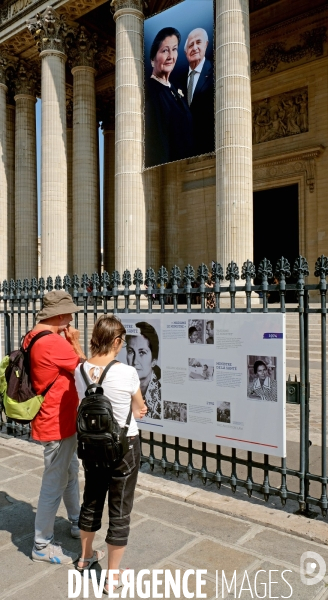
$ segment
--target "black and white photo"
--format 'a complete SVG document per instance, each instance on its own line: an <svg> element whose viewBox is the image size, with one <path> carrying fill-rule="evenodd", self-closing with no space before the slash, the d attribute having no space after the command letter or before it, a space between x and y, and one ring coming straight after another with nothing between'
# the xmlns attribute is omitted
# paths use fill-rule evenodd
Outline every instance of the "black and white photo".
<svg viewBox="0 0 328 600"><path fill-rule="evenodd" d="M176 421L184 423L187 423L187 403L168 401L164 401L163 404L164 419L167 420Z"/></svg>
<svg viewBox="0 0 328 600"><path fill-rule="evenodd" d="M205 344L205 325L206 321L203 319L188 319L188 338L190 344Z"/></svg>
<svg viewBox="0 0 328 600"><path fill-rule="evenodd" d="M143 320L140 314L140 320L136 320L122 319L126 330L126 347L118 356L119 360L131 366L134 366L138 374L140 381L140 388L144 399L148 408L146 418L157 419L162 419L161 394L161 379L160 356L160 320L154 319L150 321Z"/></svg>
<svg viewBox="0 0 328 600"><path fill-rule="evenodd" d="M217 401L217 422L230 423L231 421L231 403L226 401Z"/></svg>
<svg viewBox="0 0 328 600"><path fill-rule="evenodd" d="M248 362L247 367L248 377L247 398L254 400L261 400L277 402L277 358L270 356L249 355L247 358Z"/></svg>
<svg viewBox="0 0 328 600"><path fill-rule="evenodd" d="M208 359L188 358L189 376L189 380L194 381L213 381L214 371L214 359Z"/></svg>

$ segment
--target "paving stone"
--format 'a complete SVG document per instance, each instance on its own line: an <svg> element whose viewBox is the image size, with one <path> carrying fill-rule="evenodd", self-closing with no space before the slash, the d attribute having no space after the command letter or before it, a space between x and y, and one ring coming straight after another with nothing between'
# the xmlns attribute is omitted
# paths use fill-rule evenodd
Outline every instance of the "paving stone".
<svg viewBox="0 0 328 600"><path fill-rule="evenodd" d="M0 464L0 482L7 480L13 477L18 474L18 473Z"/></svg>
<svg viewBox="0 0 328 600"><path fill-rule="evenodd" d="M284 535L269 529L266 530L258 534L253 538L246 542L243 546L245 550L250 549L255 551L264 556L270 556L278 559L284 561L289 564L293 564L299 567L301 555L307 551L313 551L321 554L328 565L328 550L321 546L311 543L311 541L304 540L293 536ZM328 527L325 523L324 527Z"/></svg>
<svg viewBox="0 0 328 600"><path fill-rule="evenodd" d="M1 590L5 590L8 591L11 587L16 586L19 581L21 582L26 581L33 577L39 573L46 572L48 568L52 566L48 563L37 563L32 561L31 556L31 552L33 544L33 540L29 539L24 539L13 544L13 546L0 554L1 564ZM34 590L33 593L33 598L38 600L44 596L38 597L34 595ZM21 590L20 595L24 594L24 590Z"/></svg>
<svg viewBox="0 0 328 600"><path fill-rule="evenodd" d="M18 453L8 448L0 447L0 459L1 459L5 458L9 456L13 456Z"/></svg>
<svg viewBox="0 0 328 600"><path fill-rule="evenodd" d="M17 502L10 507L0 512L0 547L7 543L21 537L29 534L33 534L34 530L35 514L31 505L25 502Z"/></svg>
<svg viewBox="0 0 328 600"><path fill-rule="evenodd" d="M0 509L1 509L8 506L12 506L13 503L9 498L5 492L0 492Z"/></svg>
<svg viewBox="0 0 328 600"><path fill-rule="evenodd" d="M7 458L6 460L2 461L1 466L7 466L11 468L16 469L23 472L29 471L35 469L39 467L43 467L43 460L36 457L26 455L20 454L15 456Z"/></svg>
<svg viewBox="0 0 328 600"><path fill-rule="evenodd" d="M134 510L140 514L151 516L158 518L162 521L177 525L201 534L216 537L222 541L227 541L234 543L249 531L249 525L227 517L222 517L214 513L204 511L162 498L152 496L148 496L136 504Z"/></svg>
<svg viewBox="0 0 328 600"><path fill-rule="evenodd" d="M197 569L207 569L208 573L214 577L217 570L224 570L228 576L232 576L235 569L242 571L249 568L256 559L251 555L241 551L224 546L218 543L215 543L210 540L205 540L198 543L176 555L175 559L188 564Z"/></svg>
<svg viewBox="0 0 328 600"><path fill-rule="evenodd" d="M10 496L14 498L29 500L38 497L40 490L41 484L41 480L31 474L23 475L12 480L3 482L0 470L0 491L4 491ZM11 475L13 472L11 470ZM6 469L7 472L9 469Z"/></svg>
<svg viewBox="0 0 328 600"><path fill-rule="evenodd" d="M123 561L123 565L135 569L152 568L153 565L169 556L180 549L186 544L193 540L194 536L178 531L175 529L153 521L147 520L137 525L131 529L128 546Z"/></svg>

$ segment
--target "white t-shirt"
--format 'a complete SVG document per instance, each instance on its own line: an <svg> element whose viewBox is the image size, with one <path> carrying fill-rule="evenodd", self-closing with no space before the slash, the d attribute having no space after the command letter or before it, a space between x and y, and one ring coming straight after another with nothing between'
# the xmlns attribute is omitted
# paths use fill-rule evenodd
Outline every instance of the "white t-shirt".
<svg viewBox="0 0 328 600"><path fill-rule="evenodd" d="M117 420L120 426L124 428L129 411L131 402L131 396L137 392L140 386L139 378L135 368L121 363L115 363L108 371L102 384L105 395L110 399L112 406L114 416ZM84 380L80 371L80 364L75 368L75 383L80 403L85 396L86 385ZM132 413L130 425L128 432L128 436L133 436L138 434L138 428L134 417ZM86 361L84 363L84 369L92 384L89 372L96 366ZM104 368L100 367L101 374Z"/></svg>

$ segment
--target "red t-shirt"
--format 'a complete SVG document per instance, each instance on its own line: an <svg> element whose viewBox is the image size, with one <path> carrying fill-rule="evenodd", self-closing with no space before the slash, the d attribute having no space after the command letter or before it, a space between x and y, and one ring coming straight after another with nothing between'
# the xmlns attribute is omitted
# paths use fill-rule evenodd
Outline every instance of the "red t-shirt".
<svg viewBox="0 0 328 600"><path fill-rule="evenodd" d="M69 371L74 371L79 362L79 358L68 341L60 335L52 333L39 339L31 349L31 382L36 393L40 394L53 382L52 386L46 394L40 410L32 422L32 435L33 439L44 442L59 440L72 436L76 431L76 423L78 399L73 376ZM26 347L37 331L33 330L25 338L24 347Z"/></svg>

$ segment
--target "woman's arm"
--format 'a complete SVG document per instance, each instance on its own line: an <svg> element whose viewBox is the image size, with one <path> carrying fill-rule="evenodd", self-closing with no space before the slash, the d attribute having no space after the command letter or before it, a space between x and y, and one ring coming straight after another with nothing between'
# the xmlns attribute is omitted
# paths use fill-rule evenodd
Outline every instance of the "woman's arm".
<svg viewBox="0 0 328 600"><path fill-rule="evenodd" d="M144 400L142 396L140 388L139 388L137 392L131 396L132 398L132 412L134 417L138 419L140 419L144 417L148 410Z"/></svg>

